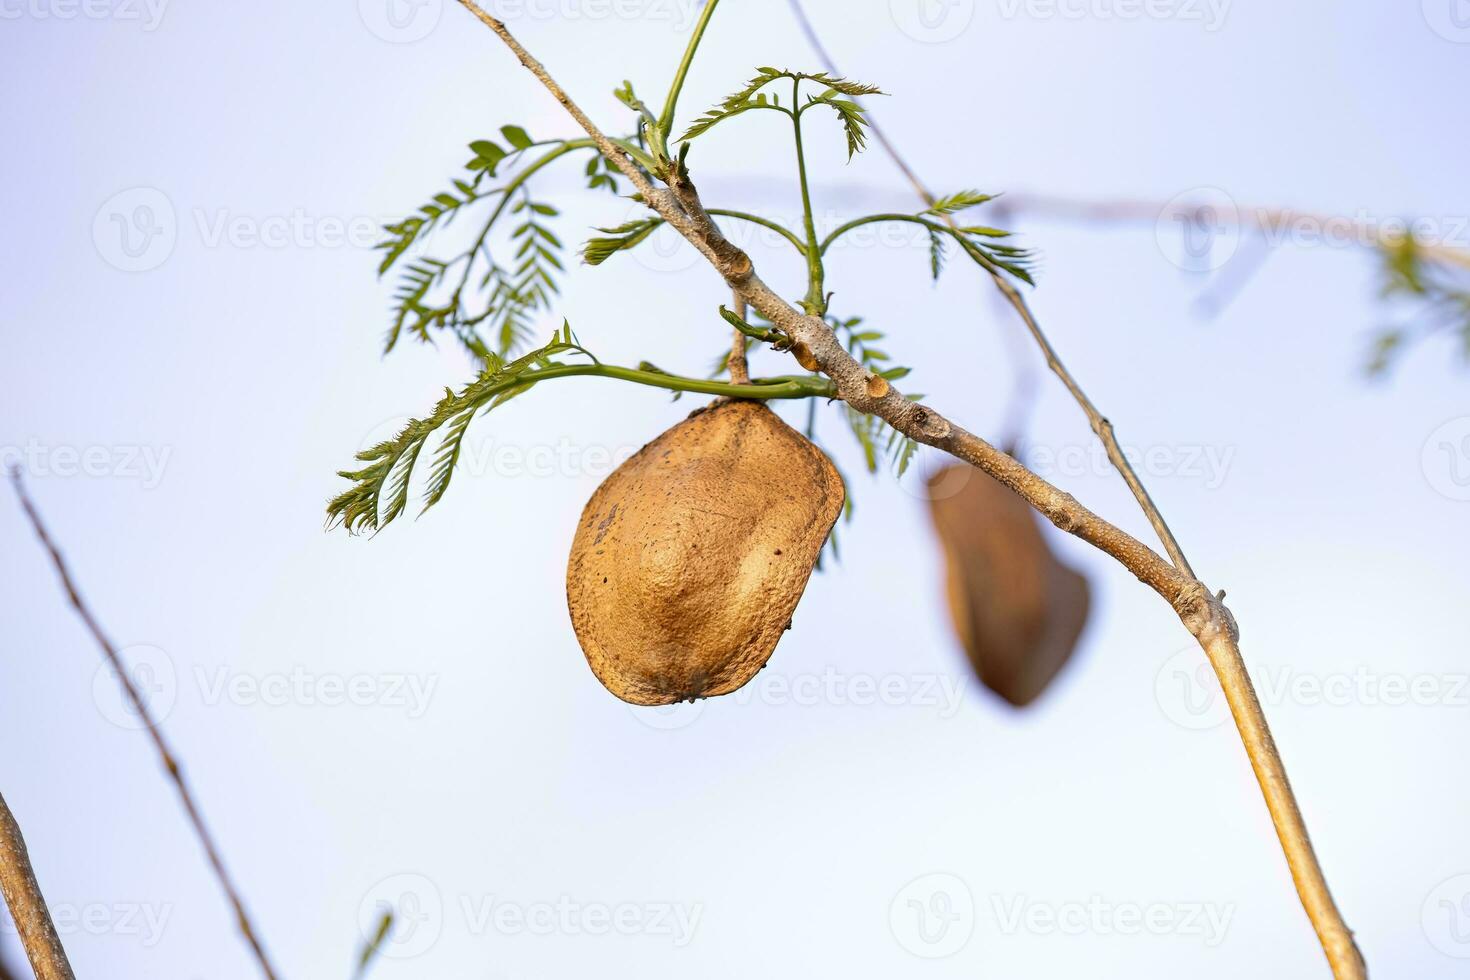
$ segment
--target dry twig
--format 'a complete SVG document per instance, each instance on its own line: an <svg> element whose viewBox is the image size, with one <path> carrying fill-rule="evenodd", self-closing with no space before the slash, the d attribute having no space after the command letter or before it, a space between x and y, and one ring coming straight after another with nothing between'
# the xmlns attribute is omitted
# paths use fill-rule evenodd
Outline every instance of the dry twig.
<svg viewBox="0 0 1470 980"><path fill-rule="evenodd" d="M37 980L74 980L73 973L36 879L20 829L4 799L0 795L0 888ZM0 964L0 977L6 973Z"/></svg>
<svg viewBox="0 0 1470 980"><path fill-rule="evenodd" d="M175 786L188 819L204 850L212 870L233 910L240 930L266 980L276 980L277 975L273 969L237 889L224 864L220 850L209 830L175 755L164 738L158 723L127 671L116 648L82 598L63 557L47 530L25 488L19 468L12 468L10 477L19 501L37 536L56 569L68 599L101 650L106 660L118 678L130 705L144 725L165 769Z"/></svg>
<svg viewBox="0 0 1470 980"><path fill-rule="evenodd" d="M728 361L729 376L733 384L750 384L746 348L747 338L740 330L734 329L731 350ZM743 319L747 312L746 305L738 290L734 290L732 307L735 315Z"/></svg>
<svg viewBox="0 0 1470 980"><path fill-rule="evenodd" d="M1363 216L1332 215L1281 207L1237 206L1226 203L1221 207L1210 207L1207 218L1221 227L1250 229L1279 241L1300 230L1329 243L1384 248L1396 246L1404 240L1408 222L1376 220ZM1101 201L1031 193L1006 194L1003 205L1010 213L1028 213L1067 221L1152 224L1169 220L1197 221L1205 218L1204 204L1185 201L1165 202L1123 199ZM1420 240L1417 248L1426 259L1470 270L1470 251L1446 243Z"/></svg>

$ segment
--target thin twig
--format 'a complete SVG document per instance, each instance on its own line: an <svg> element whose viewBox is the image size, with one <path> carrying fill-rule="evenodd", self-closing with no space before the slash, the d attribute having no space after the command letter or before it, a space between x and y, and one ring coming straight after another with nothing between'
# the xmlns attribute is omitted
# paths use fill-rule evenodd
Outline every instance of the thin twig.
<svg viewBox="0 0 1470 980"><path fill-rule="evenodd" d="M74 980L74 975L35 876L20 828L4 799L0 795L0 888L37 980Z"/></svg>
<svg viewBox="0 0 1470 980"><path fill-rule="evenodd" d="M1092 430L1102 442L1109 459L1125 481L1176 567L1192 578L1196 577L1178 542L1120 446L1111 423L1094 405L1059 357L1021 293L1001 272L988 267L992 281L1020 318L1042 351L1048 368L1055 373L1084 412ZM934 206L936 197L908 163L871 114L867 113L869 127L886 153L907 179L928 208ZM818 37L799 0L788 1L807 39L828 71L834 75L842 74ZM951 214L942 214L939 218L952 228L957 228L957 223Z"/></svg>
<svg viewBox="0 0 1470 980"><path fill-rule="evenodd" d="M738 328L733 333L732 344L728 365L731 382L735 384L750 384L747 357L747 338ZM733 297L732 308L737 317L744 319L747 313L747 306L739 291L735 289Z"/></svg>
<svg viewBox="0 0 1470 980"><path fill-rule="evenodd" d="M1318 213L1283 207L1237 206L1226 202L1223 207L1211 207L1208 217L1219 226L1260 231L1273 246L1283 236L1289 238L1295 228L1307 228L1312 236L1331 242L1381 248L1399 246L1412 231L1404 222ZM1155 224L1167 219L1197 221L1203 219L1208 202L1173 201L1168 203L1133 199L1094 200L1030 193L1008 193L1004 199L1007 210L1070 221ZM1417 248L1424 257L1461 268L1470 268L1470 250L1439 242L1416 240Z"/></svg>
<svg viewBox="0 0 1470 980"><path fill-rule="evenodd" d="M188 819L205 852L209 863L236 916L238 926L267 980L276 980L277 975L272 967L235 884L226 869L219 849L205 822L176 757L163 737L160 727L126 669L116 648L82 598L63 557L47 530L24 485L19 468L11 468L10 477L19 501L37 536L56 569L68 599L101 650L106 660L122 684L126 697L152 740L164 768L175 786Z"/></svg>
<svg viewBox="0 0 1470 980"><path fill-rule="evenodd" d="M1181 566L1173 565L1125 532L1101 518L1003 452L954 423L933 408L910 401L891 385L870 386L870 375L842 345L824 319L799 312L759 278L748 255L724 237L706 211L693 184L681 166L668 168L669 191L660 190L598 129L540 63L510 34L505 25L469 0L459 2L491 29L587 132L606 156L638 189L645 203L689 241L755 310L808 352L837 388L838 397L858 411L878 416L912 439L947 452L981 469L1019 494L1057 526L1106 552L1166 599L1212 660L1259 782L1303 904L1338 980L1362 980L1367 974L1350 932L1333 902L1242 659L1235 620L1221 600Z"/></svg>

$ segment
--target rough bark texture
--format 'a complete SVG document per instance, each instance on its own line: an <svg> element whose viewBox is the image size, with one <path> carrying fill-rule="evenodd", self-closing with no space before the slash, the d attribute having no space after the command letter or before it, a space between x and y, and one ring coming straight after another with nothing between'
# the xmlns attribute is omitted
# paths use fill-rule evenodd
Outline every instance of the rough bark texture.
<svg viewBox="0 0 1470 980"><path fill-rule="evenodd" d="M568 603L577 637L595 674L612 693L631 704L659 705L728 693L741 687L763 667L788 628L821 548L844 504L841 477L824 454L760 402L725 399L698 411L644 447L606 479L585 507L573 543L567 574Z"/></svg>
<svg viewBox="0 0 1470 980"><path fill-rule="evenodd" d="M20 829L4 799L0 796L0 888L37 980L74 980L74 976L37 882Z"/></svg>

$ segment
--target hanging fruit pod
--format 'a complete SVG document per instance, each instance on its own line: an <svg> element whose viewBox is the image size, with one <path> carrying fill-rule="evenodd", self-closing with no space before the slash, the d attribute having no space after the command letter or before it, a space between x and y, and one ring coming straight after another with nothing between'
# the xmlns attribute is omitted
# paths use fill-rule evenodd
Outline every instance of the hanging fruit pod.
<svg viewBox="0 0 1470 980"><path fill-rule="evenodd" d="M567 574L568 604L577 638L594 674L618 698L636 705L660 705L729 693L741 687L765 665L791 621L821 549L844 504L844 489L835 467L819 449L759 401L723 399L697 411L641 449L604 480L586 505L573 541Z"/></svg>
<svg viewBox="0 0 1470 980"><path fill-rule="evenodd" d="M1070 659L1085 624L1090 606L1087 579L1056 559L1044 536L1039 518L1021 497L974 467L962 464L946 467L928 478L931 516L945 556L948 600L954 627L980 682L1011 704L1023 707L1036 699Z"/></svg>

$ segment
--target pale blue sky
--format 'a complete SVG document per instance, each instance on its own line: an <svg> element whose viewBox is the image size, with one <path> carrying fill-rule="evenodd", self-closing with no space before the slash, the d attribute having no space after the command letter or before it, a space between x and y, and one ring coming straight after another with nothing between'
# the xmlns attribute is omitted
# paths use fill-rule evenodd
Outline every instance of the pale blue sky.
<svg viewBox="0 0 1470 980"><path fill-rule="evenodd" d="M769 670L743 694L670 715L635 714L599 687L578 651L565 610L563 571L576 517L613 455L640 446L699 402L598 380L548 384L476 424L476 461L435 511L367 540L322 532L323 504L355 449L469 374L452 348L379 353L390 284L374 282L370 226L427 200L466 159L464 144L512 121L543 137L574 130L487 30L448 0L235 5L0 0L3 149L0 431L107 627L160 688L157 705L285 978L347 976L359 926L381 893L416 895L420 917L375 976L488 980L575 977L1316 977L1325 972L1236 738L1187 692L1192 642L1166 607L1113 563L1068 539L1056 546L1091 578L1097 608L1077 660L1036 708L1017 714L973 687L948 630L918 475L853 479L858 512L838 567L814 579ZM1459 977L1470 955L1470 791L1463 777L1470 713L1464 621L1470 506L1461 493L1470 381L1447 342L1416 348L1388 384L1361 376L1368 338L1386 320L1368 253L1323 245L1281 247L1220 317L1203 321L1191 307L1202 286L1148 224L1109 228L1024 216L1011 221L1043 255L1035 306L1060 350L1131 449L1155 454L1144 474L1201 575L1228 596L1331 883L1379 976ZM1163 201L1208 186L1240 202L1373 217L1431 216L1465 244L1469 16L1451 2L1155 0L1162 17L1122 18L1127 1L962 0L855 4L813 0L810 13L842 68L891 92L874 110L933 187ZM15 506L1 504L0 788L23 824L79 977L244 979L254 972L145 738L134 730ZM1002 428L1014 329L959 261L932 287L923 250L902 244L840 250L828 273L837 312L863 312L915 373L905 383L981 434ZM559 310L603 359L699 373L725 340L719 281L700 265L624 257L571 273ZM609 92L626 77L651 98L673 72L692 12L684 0L530 0L500 7L519 36L605 126L625 118ZM725 0L680 104L689 119L763 65L816 66L783 0ZM711 203L793 214L790 153L771 117L722 126L690 158ZM1117 479L1089 461L1090 433L1067 395L1045 376L1029 439L1057 483L1138 536L1148 532ZM912 207L909 190L877 149L846 165L835 132L811 152L821 214ZM555 226L571 242L625 215L628 203L585 194L573 163L537 185L566 210ZM942 893L956 918L939 946L913 934L907 915ZM113 215L172 232L172 251L126 255ZM764 276L790 293L802 271L773 248L753 246ZM1167 918L1161 935L1101 924L1089 909ZM832 408L819 427L850 474L858 459ZM513 923L559 904L579 913L546 936ZM587 913L639 924L596 935ZM886 682L894 703L866 703L863 684ZM366 684L356 705L329 687Z"/></svg>

